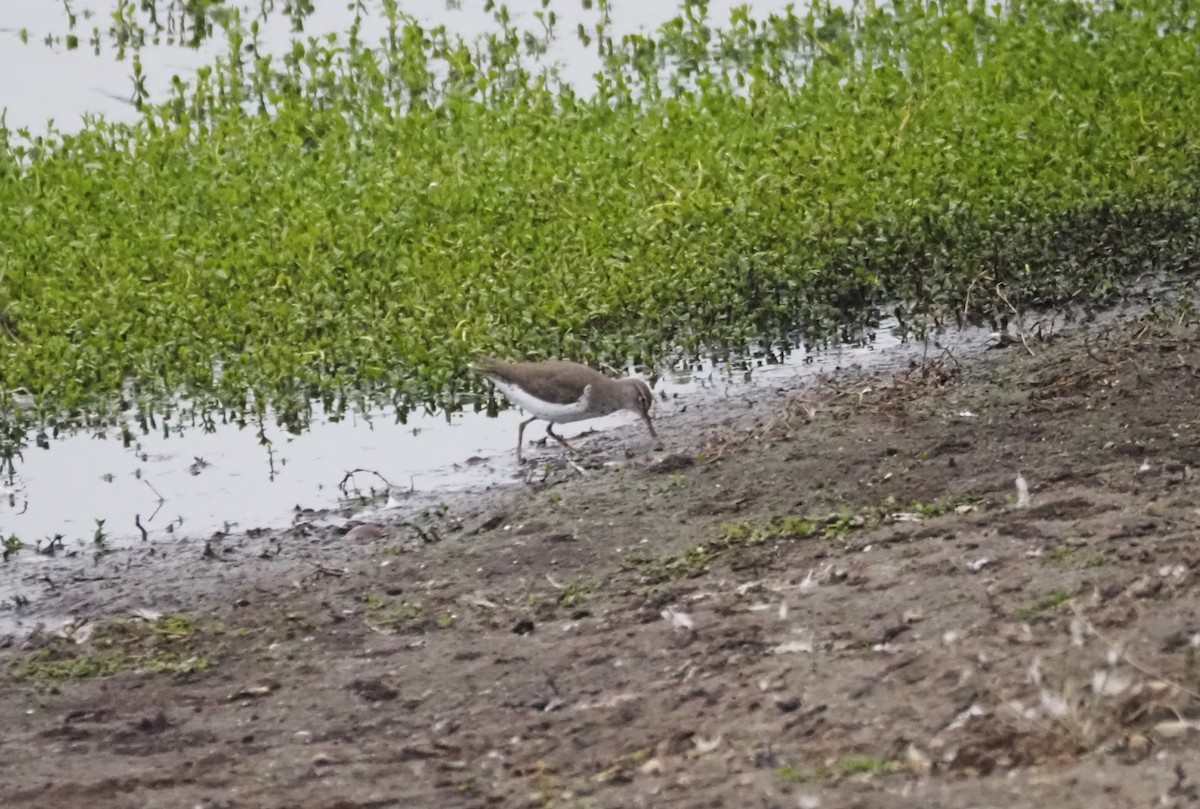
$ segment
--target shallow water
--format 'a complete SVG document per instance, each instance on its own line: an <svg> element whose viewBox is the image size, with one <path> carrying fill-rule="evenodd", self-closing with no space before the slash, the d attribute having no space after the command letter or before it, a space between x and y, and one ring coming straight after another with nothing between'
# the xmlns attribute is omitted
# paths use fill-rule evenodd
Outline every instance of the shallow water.
<svg viewBox="0 0 1200 809"><path fill-rule="evenodd" d="M401 426L387 410L334 423L317 417L309 431L297 437L277 428L266 431L275 444L273 466L254 429L223 425L208 435L197 429L165 439L160 432L140 437L140 445L126 450L119 440L77 435L50 442L50 450L27 449L17 477L0 503L0 534L15 534L28 544L63 533L68 543L91 542L99 519L109 542L118 545L141 539L134 521L138 514L151 539L168 537L167 528L194 537L220 530L287 526L296 508L327 509L339 506L339 484L348 471L361 468L380 473L397 491L446 492L511 480L521 474L515 460L517 425L525 416L509 409L492 419L481 413L459 413L451 417L417 415ZM881 369L935 352L925 342L901 342L885 327L868 343L813 351L795 350L780 364L762 364L750 371L712 368L667 375L656 384L655 393L666 392L667 402L658 397L655 416L669 437L672 414L716 398L740 395L765 386L795 386L839 368ZM568 439L589 431L618 429L631 450L646 451L649 439L636 415L624 413L562 427L556 431ZM971 330L945 338L957 353L979 348L989 339L986 330ZM352 481L363 494L386 491L383 481L369 473L358 473ZM557 457L561 451L553 442L547 450L527 449L532 460ZM544 423L536 421L526 432L526 441L544 436Z"/></svg>
<svg viewBox="0 0 1200 809"><path fill-rule="evenodd" d="M36 134L53 118L61 132L78 129L84 113L98 114L112 121L134 121L138 112L129 100L132 92L132 50L124 61L115 61L116 50L105 40L98 57L87 43L93 27L110 28L113 3L96 0L70 3L78 18L79 49L71 51L60 45L48 47L43 43L47 35L66 36L69 27L61 2L10 2L0 16L0 109L5 109L9 128L29 127ZM578 0L558 0L550 6L558 16L556 36L543 59L559 66L564 79L583 92L591 88L601 63L595 47L583 48L575 33L579 24L592 31L599 17L595 10L585 11ZM185 79L226 51L226 43L221 35L196 49L166 44L147 44L139 52L151 101L165 98L173 74ZM423 0L400 3L400 9L427 27L441 25L469 40L497 29L491 14L483 12L484 0L463 0L459 4ZM676 2L632 2L617 0L611 4L612 33L615 39L626 33L649 33L680 12ZM354 17L346 2L317 2L315 12L307 18L302 39L329 33L345 34ZM283 53L293 36L288 18L276 13L262 23L260 42L264 52ZM541 10L541 0L510 0L506 2L517 30L540 31L534 12ZM361 37L364 42L377 42L387 30L377 3L367 3L372 15L364 19ZM709 19L722 25L728 22L731 9L743 4L737 0L710 0ZM761 0L749 4L756 17L782 11L789 4L783 0ZM256 4L240 3L243 22L255 19ZM23 29L29 30L28 44L22 45L18 34Z"/></svg>
<svg viewBox="0 0 1200 809"><path fill-rule="evenodd" d="M152 539L175 533L201 537L217 530L287 525L297 507L323 509L339 506L339 483L351 468L375 470L400 490L447 491L510 479L517 473L513 451L520 414L509 410L493 420L476 413L411 418L401 426L387 410L335 423L316 418L308 432L296 437L279 428L267 430L275 450L272 458L258 442L256 430L226 426L209 435L196 428L178 436L146 435L135 448L81 434L53 441L48 451L29 447L12 480L0 479L0 536L15 535L30 544L62 533L68 543L90 543L99 525L113 544L139 540L138 517ZM107 37L98 56L86 43L93 26L109 28L113 3L92 0L70 4L79 18L80 49L44 45L46 34L64 35L69 31L62 3L8 3L0 20L0 100L9 128L27 126L37 133L52 119L61 130L71 131L90 113L114 120L134 121L138 113L129 101L132 61L118 61ZM673 409L703 403L706 397L736 394L741 388L785 378L794 381L840 366L873 364L924 352L921 344L902 346L884 329L872 346L844 347L810 354L797 350L782 364L757 368L748 383L741 372L693 374L664 378L657 387L671 398L659 404L657 417L669 425ZM559 16L556 38L544 60L558 65L564 78L586 91L600 63L594 48L582 48L574 32L577 25L593 28L599 16L576 1L560 0L551 6ZM174 73L186 78L224 52L226 43L218 37L195 50L175 45L146 45L139 52L151 98L161 98ZM491 15L483 12L483 0L465 0L460 4L425 2L402 4L402 8L428 26L441 25L469 39L496 28ZM618 2L612 5L612 33L647 32L678 14L675 2ZM321 3L307 21L303 37L345 31L354 17L345 3ZM630 413L570 426L560 431L568 438L590 429L607 430L621 425L631 447L645 446L645 431ZM264 24L260 40L266 51L281 52L293 36L288 18L276 14ZM536 30L540 0L514 0L508 4L517 29ZM366 18L361 38L369 42L383 36L385 23L379 15ZM738 0L712 0L709 19L722 24ZM769 0L752 4L752 13L761 16L786 8L784 0ZM352 482L364 493L383 484L375 475L358 474ZM535 423L526 436L540 439L543 428ZM22 45L17 32L29 31L29 44ZM957 337L956 341L983 340L977 335Z"/></svg>

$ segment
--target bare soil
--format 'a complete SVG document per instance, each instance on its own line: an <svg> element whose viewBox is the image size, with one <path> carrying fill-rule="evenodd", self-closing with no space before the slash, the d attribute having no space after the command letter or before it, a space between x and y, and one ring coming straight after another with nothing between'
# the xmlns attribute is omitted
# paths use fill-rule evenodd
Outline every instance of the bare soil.
<svg viewBox="0 0 1200 809"><path fill-rule="evenodd" d="M76 616L66 628L0 640L0 807L338 807L1087 807L1186 806L1200 802L1200 559L1197 469L1200 465L1200 337L1194 330L1140 319L1012 345L966 362L948 355L883 376L840 375L813 389L768 391L661 420L667 450L655 451L637 426L582 442L587 476L560 464L533 482L459 498L376 531L295 529L145 546L91 558L18 559L33 615ZM539 463L562 454L549 446L535 453Z"/></svg>

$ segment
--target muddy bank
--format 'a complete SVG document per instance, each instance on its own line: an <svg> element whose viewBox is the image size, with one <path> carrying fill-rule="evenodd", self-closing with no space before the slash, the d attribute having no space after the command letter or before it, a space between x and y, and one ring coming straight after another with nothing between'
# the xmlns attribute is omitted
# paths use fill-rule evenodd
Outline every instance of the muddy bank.
<svg viewBox="0 0 1200 809"><path fill-rule="evenodd" d="M455 414L451 424L435 416L393 425L389 414L379 413L358 422L359 434L350 440L349 423L313 423L318 440L277 451L269 468L265 451L255 445L251 456L228 451L252 435L229 424L211 434L175 436L125 451L117 441L107 442L115 458L138 462L124 474L139 496L156 496L155 483L173 492L172 498L157 503L129 498L128 491L115 489L93 454L77 457L81 441L89 447L106 445L85 434L32 458L70 467L76 477L38 482L42 534L11 531L24 539L0 567L0 638L87 619L119 606L166 612L224 594L227 581L280 580L281 576L302 577L321 567L341 566L359 558L359 542L340 542L347 530L364 521L401 526L387 535L396 547L433 542L468 529L469 520L504 508L512 488L553 485L575 477L581 465L603 474L630 465L660 464L666 457L694 453L698 436L718 434L755 407L773 408L793 391L821 387L822 379L890 373L947 353L959 361L970 361L996 342L995 336L977 327L922 341L903 342L895 335L893 322L853 343L828 348L755 355L729 365L703 364L690 369L672 369L657 380L655 413L667 441L659 446L622 427L634 417L622 413L563 428L572 441L581 430L588 452L572 466L556 445L547 448L541 424L528 431L530 464L518 466L512 447L522 413L512 408L491 419L484 412ZM153 467L141 465L148 450L152 461L172 468L191 458L190 490L182 501ZM114 507L107 520L89 519L86 503L108 498ZM246 498L269 504L246 511ZM210 440L207 445L179 443L185 438ZM250 529L256 514L265 521ZM276 480L272 468L288 472ZM86 488L88 499L74 496ZM314 457L295 456L308 449ZM136 517L139 507L153 509Z"/></svg>
<svg viewBox="0 0 1200 809"><path fill-rule="evenodd" d="M884 374L838 373L804 390L765 389L663 422L669 453L654 453L634 427L587 442L589 475L552 467L521 486L413 508L399 523L347 538L335 527L235 536L87 560L100 574L58 557L25 575L41 590L28 615L75 615L78 624L59 634L11 635L2 657L0 799L6 806L380 807L385 806L1046 806L1184 805L1196 800L1198 695L1197 486L1200 343L1192 327L1141 321L1088 327L969 358L945 353Z"/></svg>

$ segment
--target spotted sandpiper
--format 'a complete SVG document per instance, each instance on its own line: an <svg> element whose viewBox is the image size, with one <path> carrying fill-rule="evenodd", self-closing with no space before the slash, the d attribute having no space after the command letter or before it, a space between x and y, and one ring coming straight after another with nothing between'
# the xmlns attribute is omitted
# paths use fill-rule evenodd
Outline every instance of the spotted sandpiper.
<svg viewBox="0 0 1200 809"><path fill-rule="evenodd" d="M22 387L18 387L10 391L12 401L15 407L20 410L33 410L36 406L36 400L26 388Z"/></svg>
<svg viewBox="0 0 1200 809"><path fill-rule="evenodd" d="M537 418L547 421L547 434L572 452L572 447L552 429L553 425L574 422L607 415L620 410L631 410L640 416L654 438L658 438L649 414L653 401L651 390L643 380L633 378L613 379L587 366L570 361L552 360L537 362L507 363L484 356L470 366L472 370L491 381L511 403L525 410L531 416L520 424L518 433L517 458L519 463L523 461L522 451L523 433L526 426Z"/></svg>

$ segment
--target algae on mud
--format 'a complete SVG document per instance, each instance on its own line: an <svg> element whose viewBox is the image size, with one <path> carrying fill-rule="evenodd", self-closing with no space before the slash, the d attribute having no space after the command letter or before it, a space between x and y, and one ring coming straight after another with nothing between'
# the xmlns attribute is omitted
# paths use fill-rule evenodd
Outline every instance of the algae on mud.
<svg viewBox="0 0 1200 809"><path fill-rule="evenodd" d="M133 127L91 118L78 133L37 135L0 126L0 388L28 387L40 407L5 424L4 454L19 450L28 425L118 424L123 407L134 407L142 430L168 423L276 419L301 430L317 401L328 414L377 403L450 410L484 401L464 367L476 350L514 357L563 356L607 364L653 363L707 351L720 355L787 334L821 341L875 322L886 308L911 329L946 320L1002 322L1036 305L1109 302L1131 279L1191 267L1200 244L1196 11L1167 0L901 3L792 11L758 20L741 8L723 25L708 20L705 3L688 0L676 19L651 36L611 37L602 2L596 27L576 34L605 60L594 93L581 93L531 61L555 32L552 13L541 16L542 31L518 31L503 7L495 12L499 32L474 43L419 26L392 2L383 5L390 31L379 44L362 41L357 24L342 37L300 38L280 57L259 52L255 24L230 11L210 17L229 40L228 54L159 100L141 99L144 117Z"/></svg>

